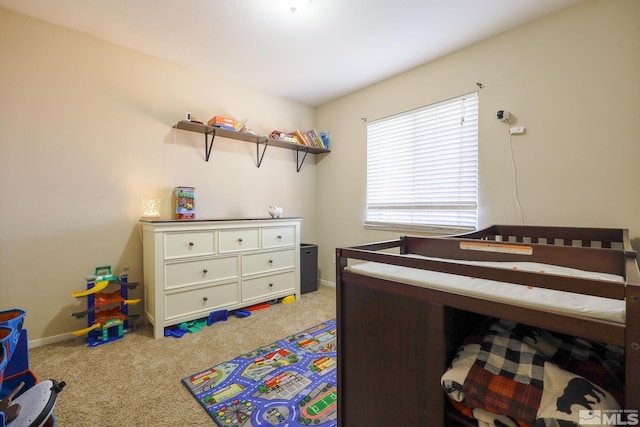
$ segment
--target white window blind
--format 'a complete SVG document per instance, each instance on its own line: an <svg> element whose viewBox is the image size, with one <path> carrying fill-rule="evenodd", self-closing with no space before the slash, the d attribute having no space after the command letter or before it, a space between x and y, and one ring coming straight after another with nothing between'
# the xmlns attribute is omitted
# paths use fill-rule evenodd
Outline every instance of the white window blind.
<svg viewBox="0 0 640 427"><path fill-rule="evenodd" d="M476 92L371 122L367 126L367 202L365 226L372 227L437 230L442 229L447 231L476 229L477 223L478 173L478 97Z"/></svg>

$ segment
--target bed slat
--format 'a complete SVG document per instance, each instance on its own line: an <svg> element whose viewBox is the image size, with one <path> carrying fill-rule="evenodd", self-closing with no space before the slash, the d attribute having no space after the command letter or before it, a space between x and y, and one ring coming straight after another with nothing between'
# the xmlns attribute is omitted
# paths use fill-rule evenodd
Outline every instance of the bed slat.
<svg viewBox="0 0 640 427"><path fill-rule="evenodd" d="M530 252L515 250L500 252L500 243L496 243L496 251L486 251L462 249L463 245L467 243L477 246L478 241L473 239L438 237L429 238L405 237L403 253L412 253L431 257L473 261L531 262L557 265L577 269L624 276L625 270L623 251L594 248L585 248L569 246L543 245L538 245L519 243L512 243L504 244L505 249L530 249Z"/></svg>

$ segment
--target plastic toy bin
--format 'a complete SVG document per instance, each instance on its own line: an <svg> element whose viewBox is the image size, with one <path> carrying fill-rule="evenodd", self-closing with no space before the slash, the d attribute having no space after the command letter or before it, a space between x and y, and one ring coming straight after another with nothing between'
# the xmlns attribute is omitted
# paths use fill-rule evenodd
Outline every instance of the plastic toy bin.
<svg viewBox="0 0 640 427"><path fill-rule="evenodd" d="M26 329L21 329L20 336L17 345L12 356L8 363L4 372L4 377L0 384L0 401L8 395L22 382L25 383L21 391L13 397L14 399L38 383L37 377L29 368L28 342ZM53 414L44 422L43 427L55 427L56 423ZM6 423L4 413L0 412L0 427L5 427Z"/></svg>
<svg viewBox="0 0 640 427"><path fill-rule="evenodd" d="M27 370L9 377L5 377L0 390L0 400L4 399L12 391L22 382L25 383L21 391L19 392L13 397L14 399L19 396L24 392L37 384L38 382L37 378L31 370ZM52 413L47 420L42 425L42 427L55 427L56 423L54 415ZM0 412L0 427L5 427L4 413ZM11 423L7 426L10 427Z"/></svg>

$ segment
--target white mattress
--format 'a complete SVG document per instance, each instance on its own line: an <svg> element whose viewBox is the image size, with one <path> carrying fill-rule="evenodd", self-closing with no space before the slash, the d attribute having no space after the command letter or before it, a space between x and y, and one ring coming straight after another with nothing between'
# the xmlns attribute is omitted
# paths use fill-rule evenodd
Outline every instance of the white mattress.
<svg viewBox="0 0 640 427"><path fill-rule="evenodd" d="M516 304L521 306L621 323L625 322L625 301L514 284L510 284L494 281L381 263L368 262L347 266L348 270L359 274L391 280L428 288L445 290L464 295L480 297L487 300ZM592 279L615 283L624 283L624 278L616 275L586 271L546 264L527 262L490 262L458 261L447 259L430 258L413 255L406 255L419 258L499 268L510 269Z"/></svg>

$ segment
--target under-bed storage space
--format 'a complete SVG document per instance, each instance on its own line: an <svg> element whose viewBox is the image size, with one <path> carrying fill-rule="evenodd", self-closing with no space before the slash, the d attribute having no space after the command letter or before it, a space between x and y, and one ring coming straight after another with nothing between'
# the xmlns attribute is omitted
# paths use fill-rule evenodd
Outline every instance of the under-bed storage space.
<svg viewBox="0 0 640 427"><path fill-rule="evenodd" d="M369 427L386 425L433 426L443 425L444 420L442 410L446 400L439 385L447 362L453 357L463 339L484 316L431 303L420 292L401 284L389 283L382 286L367 280L356 279L342 288L338 295L338 366L339 390L350 390L340 395L339 416L340 425ZM437 365L440 369L428 369Z"/></svg>
<svg viewBox="0 0 640 427"><path fill-rule="evenodd" d="M640 278L635 253L631 248L626 230L541 227L494 226L471 234L441 238L408 237L337 250L338 389L338 417L340 425L369 427L393 425L424 426L476 425L453 410L439 382L462 341L483 318L493 317L620 347L624 350L624 377L622 386L627 408L638 410L640 406ZM545 289L614 301L613 308L622 310L619 317L604 319L569 311L546 310L544 306L527 306L526 302L488 299L481 295L434 287L430 284L405 283L402 278L368 276L349 266L363 263L378 263L390 266L463 276L474 281L490 280L535 289ZM546 264L549 271L528 271L517 268L481 264L485 262L509 263L522 261L523 256L530 262ZM596 277L571 274L567 277L554 271L552 266L596 272ZM618 281L607 275L620 276Z"/></svg>

